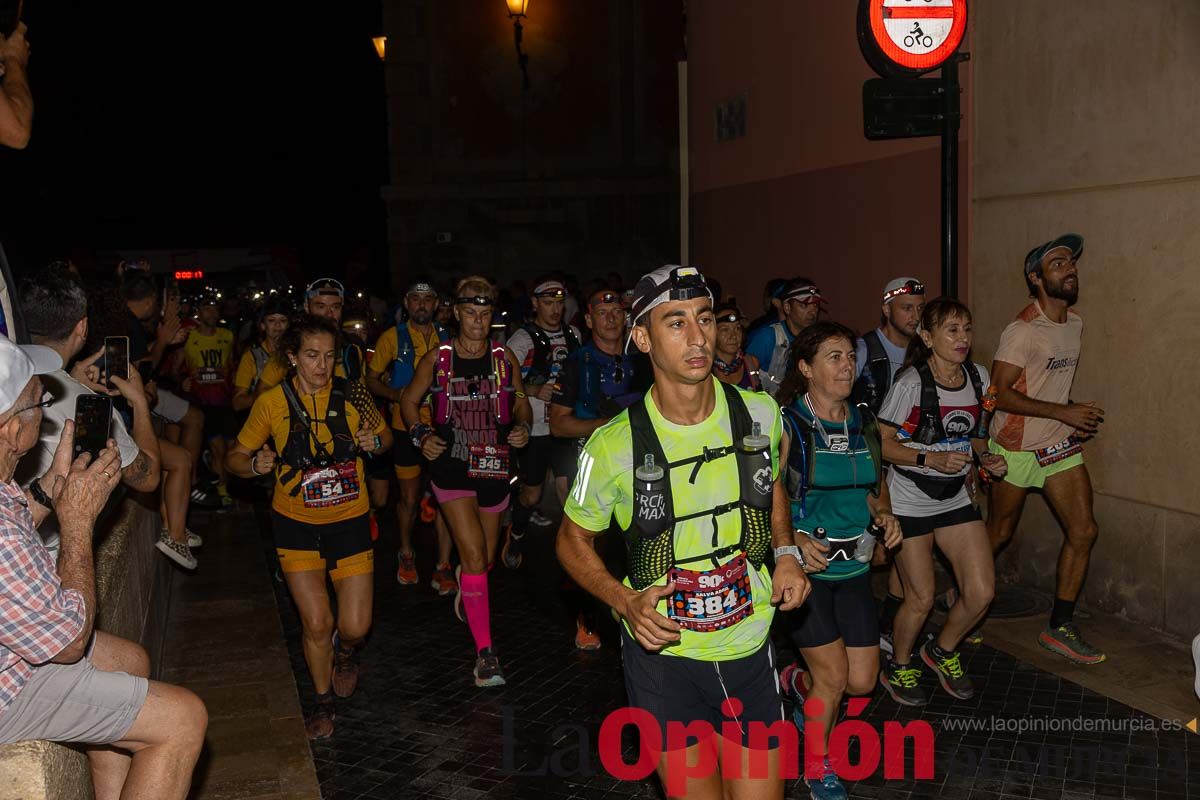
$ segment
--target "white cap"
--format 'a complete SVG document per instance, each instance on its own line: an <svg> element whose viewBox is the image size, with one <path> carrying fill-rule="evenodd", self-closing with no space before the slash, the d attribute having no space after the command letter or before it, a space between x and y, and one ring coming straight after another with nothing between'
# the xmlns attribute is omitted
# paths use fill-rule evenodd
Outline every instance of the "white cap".
<svg viewBox="0 0 1200 800"><path fill-rule="evenodd" d="M13 409L22 393L33 376L51 373L62 367L61 357L51 348L38 345L16 345L6 336L0 335L0 415Z"/></svg>
<svg viewBox="0 0 1200 800"><path fill-rule="evenodd" d="M925 296L925 288L923 284L919 279L911 277L898 277L888 282L884 289L883 298L883 303L886 304L896 297L906 294Z"/></svg>

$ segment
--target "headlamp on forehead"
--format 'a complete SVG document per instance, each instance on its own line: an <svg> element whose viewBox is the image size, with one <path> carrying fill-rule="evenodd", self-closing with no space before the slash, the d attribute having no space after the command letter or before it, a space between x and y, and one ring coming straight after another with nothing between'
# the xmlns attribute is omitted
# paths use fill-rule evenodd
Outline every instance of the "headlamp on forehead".
<svg viewBox="0 0 1200 800"><path fill-rule="evenodd" d="M474 296L461 296L456 298L454 302L457 305L491 306L494 304L491 297L484 295L476 295Z"/></svg>
<svg viewBox="0 0 1200 800"><path fill-rule="evenodd" d="M430 284L421 282L422 283L416 283L409 287L406 293L406 296L423 293L430 294L437 294Z"/></svg>
<svg viewBox="0 0 1200 800"><path fill-rule="evenodd" d="M672 271L668 283L670 300L687 300L711 295L703 276L696 267L678 267Z"/></svg>
<svg viewBox="0 0 1200 800"><path fill-rule="evenodd" d="M566 293L564 285L559 280L548 280L536 286L533 291L532 295L536 298L559 299L565 298Z"/></svg>
<svg viewBox="0 0 1200 800"><path fill-rule="evenodd" d="M920 281L912 280L908 280L902 285L885 292L883 300L885 303L896 297L908 294L913 295L925 295L925 287Z"/></svg>
<svg viewBox="0 0 1200 800"><path fill-rule="evenodd" d="M743 318L735 311L728 311L716 316L716 323L738 323Z"/></svg>
<svg viewBox="0 0 1200 800"><path fill-rule="evenodd" d="M603 304L621 304L621 297L615 293L610 291L607 291L595 296L589 305L593 308Z"/></svg>

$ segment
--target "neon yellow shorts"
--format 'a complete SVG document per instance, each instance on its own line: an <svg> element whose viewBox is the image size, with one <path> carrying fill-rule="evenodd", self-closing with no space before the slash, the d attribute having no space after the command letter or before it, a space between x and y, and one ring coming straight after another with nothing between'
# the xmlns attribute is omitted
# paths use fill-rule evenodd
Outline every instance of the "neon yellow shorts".
<svg viewBox="0 0 1200 800"><path fill-rule="evenodd" d="M988 445L989 451L1004 457L1007 464L1007 473L1003 481L1022 488L1042 488L1047 477L1084 465L1084 461L1082 451L1045 467L1039 465L1035 454L1030 451L1008 451L993 440L989 438Z"/></svg>

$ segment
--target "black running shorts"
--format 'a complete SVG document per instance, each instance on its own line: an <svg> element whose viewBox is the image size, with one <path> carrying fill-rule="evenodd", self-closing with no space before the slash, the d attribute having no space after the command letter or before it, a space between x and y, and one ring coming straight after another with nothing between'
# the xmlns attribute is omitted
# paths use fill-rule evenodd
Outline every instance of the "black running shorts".
<svg viewBox="0 0 1200 800"><path fill-rule="evenodd" d="M322 525L300 522L272 510L271 515L274 541L282 569L284 573L327 570L334 581L373 572L373 549L368 515L364 514L354 518Z"/></svg>
<svg viewBox="0 0 1200 800"><path fill-rule="evenodd" d="M578 449L574 439L562 439L549 435L530 438L525 448L517 451L519 464L521 481L527 486L536 486L544 483L548 469L557 477L569 477L573 474L574 466L578 457Z"/></svg>
<svg viewBox="0 0 1200 800"><path fill-rule="evenodd" d="M642 648L621 623L622 649L625 680L630 706L647 711L659 724L663 753L668 750L668 722L685 723L706 720L717 734L724 734L723 723L730 723L737 728L739 743L742 747L759 746L764 737L758 732L784 719L775 666L774 651L769 639L754 654L733 660L710 662L648 652ZM767 750L780 747L778 740L766 738ZM731 709L727 699L736 700ZM727 716L726 711L738 712Z"/></svg>
<svg viewBox="0 0 1200 800"><path fill-rule="evenodd" d="M841 639L846 647L879 646L879 632L876 602L871 589L871 576L869 572L845 580L823 580L810 574L811 592L801 607L787 613L793 640L799 648L819 647Z"/></svg>
<svg viewBox="0 0 1200 800"><path fill-rule="evenodd" d="M981 520L980 511L973 505L969 504L960 508L930 516L923 517L895 515L901 526L904 538L913 538L928 535L938 528L944 528Z"/></svg>

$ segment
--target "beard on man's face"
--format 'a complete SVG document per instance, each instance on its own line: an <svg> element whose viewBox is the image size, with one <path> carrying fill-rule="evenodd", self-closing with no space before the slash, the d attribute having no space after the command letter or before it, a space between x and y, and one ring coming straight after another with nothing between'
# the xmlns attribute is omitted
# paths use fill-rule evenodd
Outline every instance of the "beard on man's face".
<svg viewBox="0 0 1200 800"><path fill-rule="evenodd" d="M1078 278L1075 278L1070 288L1066 286L1066 278L1056 282L1046 281L1044 285L1045 291L1048 297L1064 301L1071 307L1077 302L1079 290L1079 285Z"/></svg>
<svg viewBox="0 0 1200 800"><path fill-rule="evenodd" d="M433 312L422 309L416 311L410 312L410 320L418 325L424 325L429 323L433 317Z"/></svg>

